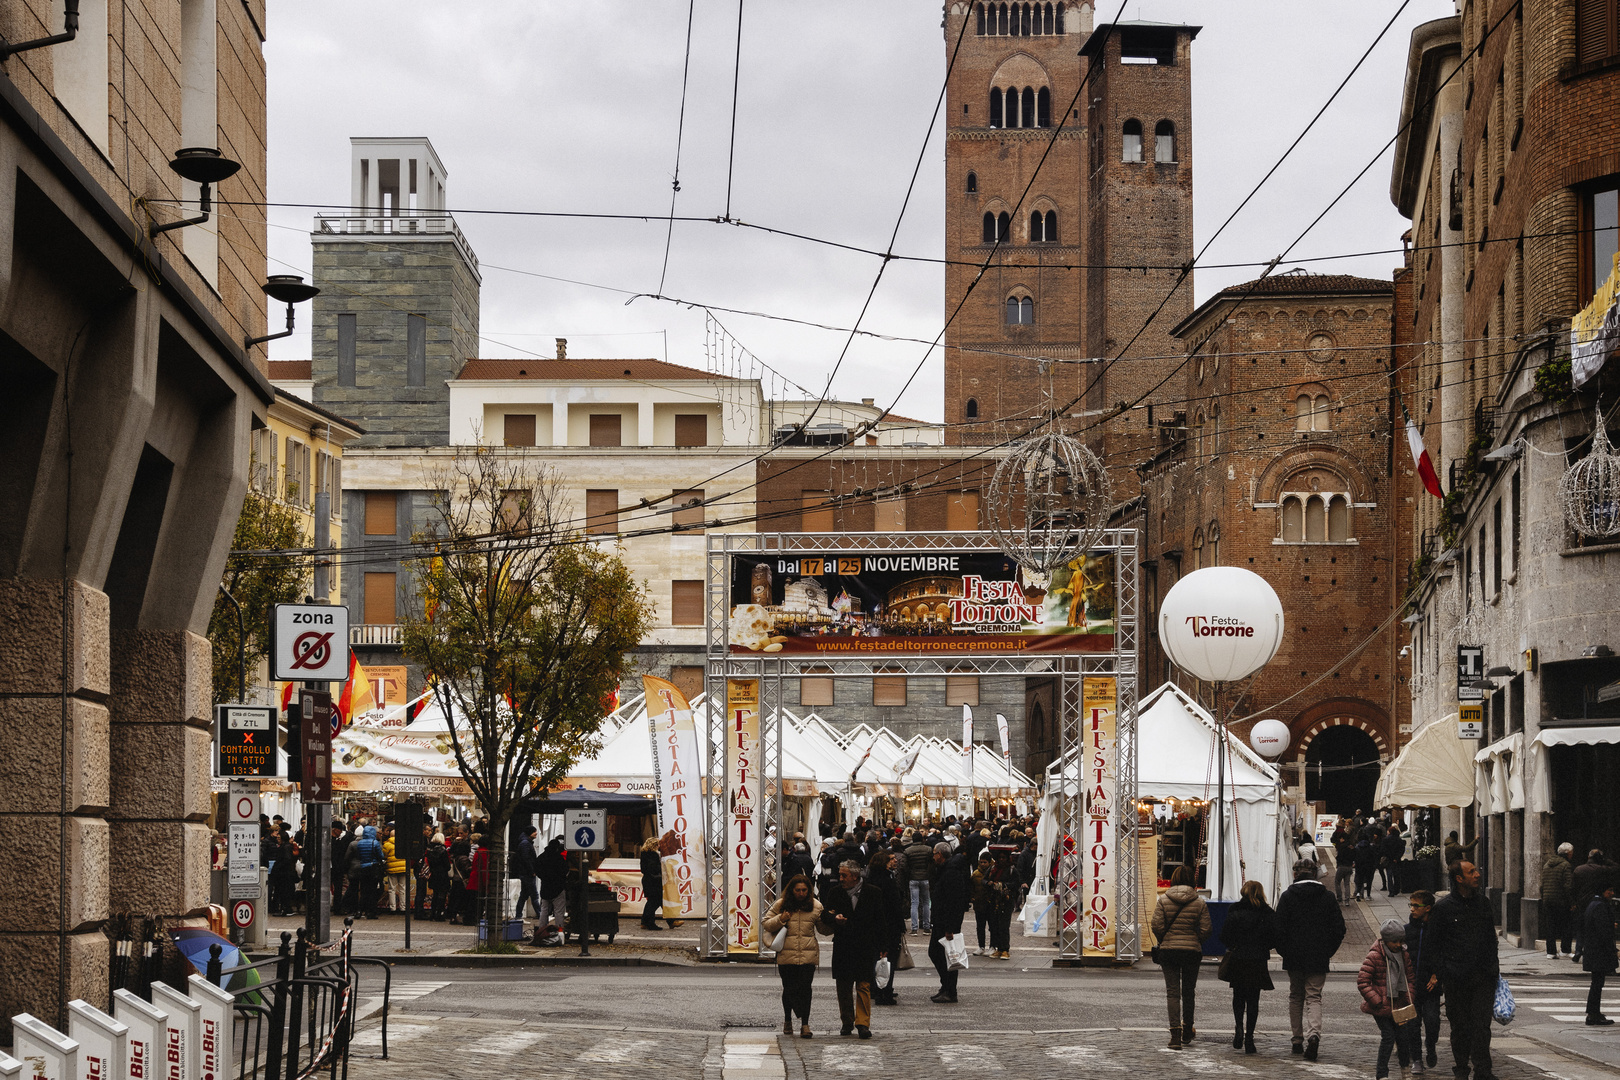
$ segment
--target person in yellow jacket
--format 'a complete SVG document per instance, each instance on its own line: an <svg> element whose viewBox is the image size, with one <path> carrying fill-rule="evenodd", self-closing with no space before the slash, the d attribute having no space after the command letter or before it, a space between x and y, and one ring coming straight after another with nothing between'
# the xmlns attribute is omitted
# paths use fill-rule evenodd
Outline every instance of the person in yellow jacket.
<svg viewBox="0 0 1620 1080"><path fill-rule="evenodd" d="M396 855L395 838L393 828L388 828L382 846L385 863L384 900L385 909L392 912L404 912L406 908L405 884L408 867L405 861Z"/></svg>

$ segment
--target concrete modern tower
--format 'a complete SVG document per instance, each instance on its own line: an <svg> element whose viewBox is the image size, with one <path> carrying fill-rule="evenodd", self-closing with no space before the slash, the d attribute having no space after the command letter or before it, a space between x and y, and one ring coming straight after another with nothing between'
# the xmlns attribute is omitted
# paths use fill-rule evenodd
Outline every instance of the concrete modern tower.
<svg viewBox="0 0 1620 1080"><path fill-rule="evenodd" d="M446 171L426 138L351 138L351 205L346 212L318 214L312 235L314 284L321 288L313 309L312 371L314 403L357 421L367 432L359 446L442 446L448 439L449 411L447 381L455 377L466 360L477 355L480 277L477 258L446 208Z"/></svg>

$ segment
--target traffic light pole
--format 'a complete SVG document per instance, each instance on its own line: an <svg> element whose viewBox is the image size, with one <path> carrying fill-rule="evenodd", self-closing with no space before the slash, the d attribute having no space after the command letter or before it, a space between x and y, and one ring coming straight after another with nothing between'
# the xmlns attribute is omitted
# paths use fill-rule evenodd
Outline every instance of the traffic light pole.
<svg viewBox="0 0 1620 1080"><path fill-rule="evenodd" d="M333 812L331 804L305 804L306 832L305 858L315 860L311 876L312 895L306 896L306 938L325 945L330 939L332 875L331 857L332 841L330 834ZM314 596L318 603L329 603L331 559L324 552L330 546L330 491L319 491L314 498L313 544L317 552L313 574ZM305 681L304 688L313 691L330 693L330 682ZM296 744L299 755L303 752L303 725L312 718L300 716L299 736Z"/></svg>

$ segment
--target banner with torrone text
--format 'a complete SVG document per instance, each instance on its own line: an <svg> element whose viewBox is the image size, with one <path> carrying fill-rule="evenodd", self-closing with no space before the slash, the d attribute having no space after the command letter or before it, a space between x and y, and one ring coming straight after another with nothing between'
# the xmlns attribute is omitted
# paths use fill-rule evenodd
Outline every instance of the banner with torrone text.
<svg viewBox="0 0 1620 1080"><path fill-rule="evenodd" d="M1116 946L1114 913L1117 890L1114 867L1119 809L1117 805L1116 684L1115 677L1086 677L1082 683L1083 779L1085 790L1084 836L1082 849L1081 930L1082 957L1114 958Z"/></svg>
<svg viewBox="0 0 1620 1080"><path fill-rule="evenodd" d="M663 912L666 918L702 917L707 909L706 890L701 887L704 837L700 774L698 770L697 737L691 707L680 690L668 681L645 675L643 681L652 747L659 836L674 838L673 851L662 854L664 891Z"/></svg>
<svg viewBox="0 0 1620 1080"><path fill-rule="evenodd" d="M727 679L726 692L725 796L729 801L726 811L727 949L728 953L757 953L759 948L758 913L760 874L760 794L760 684L758 679Z"/></svg>

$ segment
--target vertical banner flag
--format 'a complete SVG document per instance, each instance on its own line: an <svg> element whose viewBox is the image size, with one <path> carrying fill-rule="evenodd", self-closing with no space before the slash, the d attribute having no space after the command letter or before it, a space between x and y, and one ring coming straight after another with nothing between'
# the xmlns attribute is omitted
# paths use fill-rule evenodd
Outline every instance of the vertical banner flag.
<svg viewBox="0 0 1620 1080"><path fill-rule="evenodd" d="M1000 745L1008 779L1010 796L1013 783L1010 756L1009 725L1006 716L998 713L996 718Z"/></svg>
<svg viewBox="0 0 1620 1080"><path fill-rule="evenodd" d="M962 743L961 747L964 779L964 786L959 793L959 809L964 801L967 809L959 812L971 816L976 812L976 803L973 791L974 779L973 718L970 706L963 704Z"/></svg>
<svg viewBox="0 0 1620 1080"><path fill-rule="evenodd" d="M1117 888L1114 871L1118 813L1117 800L1116 709L1116 679L1112 677L1086 677L1082 684L1084 749L1082 777L1086 802L1082 856L1081 925L1082 956L1113 958L1115 951L1115 929L1114 911Z"/></svg>
<svg viewBox="0 0 1620 1080"><path fill-rule="evenodd" d="M757 953L759 946L758 922L760 819L760 684L758 679L728 679L726 688L727 730L724 795L728 802L726 815L727 893L727 951L731 953Z"/></svg>
<svg viewBox="0 0 1620 1080"><path fill-rule="evenodd" d="M680 690L670 682L650 676L642 676L652 744L659 836L673 833L678 845L672 853L663 857L664 873L663 913L666 918L700 917L707 911L706 891L697 887L702 878L700 866L704 844L703 817L700 798L701 782L697 759L697 739L691 707Z"/></svg>

